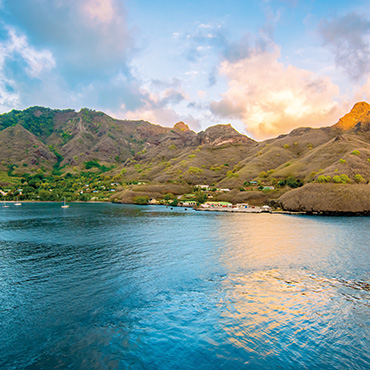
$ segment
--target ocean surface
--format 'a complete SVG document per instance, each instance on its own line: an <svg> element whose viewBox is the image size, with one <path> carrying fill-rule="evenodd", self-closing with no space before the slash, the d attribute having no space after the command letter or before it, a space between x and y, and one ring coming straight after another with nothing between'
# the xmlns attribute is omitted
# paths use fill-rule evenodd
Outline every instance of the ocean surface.
<svg viewBox="0 0 370 370"><path fill-rule="evenodd" d="M304 369L370 369L370 218L290 216L286 215L213 213L157 206L139 206L104 204L74 204L63 210L58 203L24 204L19 207L0 208L0 369Z"/></svg>

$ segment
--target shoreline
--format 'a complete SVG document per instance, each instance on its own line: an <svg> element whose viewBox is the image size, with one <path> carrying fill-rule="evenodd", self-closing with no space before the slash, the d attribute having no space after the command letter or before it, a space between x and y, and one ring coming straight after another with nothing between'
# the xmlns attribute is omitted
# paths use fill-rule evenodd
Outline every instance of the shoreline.
<svg viewBox="0 0 370 370"><path fill-rule="evenodd" d="M320 216L350 217L370 217L370 211L352 212L330 211L304 211L282 210L276 210L272 209L268 210L262 210L262 207L258 206L252 206L255 208L242 209L227 207L209 208L185 206L177 206L165 204L145 204L141 205L133 203L105 201L72 201L66 203L71 204L118 204L125 205L148 206L162 206L176 208L192 209L199 212L220 212L233 213L256 214L278 214L287 215ZM53 203L58 203L63 204L63 201L49 201L27 200L17 201L20 203L34 204ZM3 204L14 204L18 202L13 200L11 201L2 201ZM4 208L1 205L0 208Z"/></svg>

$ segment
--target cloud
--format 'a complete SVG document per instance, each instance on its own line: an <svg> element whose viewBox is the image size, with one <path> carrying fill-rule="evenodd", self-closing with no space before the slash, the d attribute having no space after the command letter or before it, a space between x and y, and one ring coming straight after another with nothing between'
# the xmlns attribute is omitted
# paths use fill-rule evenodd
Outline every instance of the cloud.
<svg viewBox="0 0 370 370"><path fill-rule="evenodd" d="M14 108L19 106L19 96L14 90L13 82L9 80L8 80L2 76L0 76L0 111L2 112L7 111Z"/></svg>
<svg viewBox="0 0 370 370"><path fill-rule="evenodd" d="M228 42L227 39L227 31L223 27L219 25L203 24L199 24L193 33L189 33L182 37L177 37L178 41L186 44L186 56L189 61L195 62L202 58L207 57L211 55L216 51L223 49Z"/></svg>
<svg viewBox="0 0 370 370"><path fill-rule="evenodd" d="M84 13L90 17L91 21L103 24L107 24L112 22L115 17L115 5L113 1L109 0L89 0L87 1L83 1L80 5Z"/></svg>
<svg viewBox="0 0 370 370"><path fill-rule="evenodd" d="M25 36L17 34L13 28L9 27L8 30L9 38L6 43L2 44L3 53L3 57L14 58L15 54L22 58L27 65L27 69L26 71L29 75L33 77L37 77L45 71L49 71L55 67L55 61L53 57L51 52L47 50L37 50L29 45Z"/></svg>
<svg viewBox="0 0 370 370"><path fill-rule="evenodd" d="M125 104L121 106L121 110L111 112L116 116L127 119L140 120L146 120L152 123L158 124L171 127L178 121L184 121L194 130L198 131L200 128L200 121L192 116L193 115L187 113L183 114L178 113L175 108L187 101L187 99L182 91L171 87L159 92L155 92L141 88L142 98L142 103L137 109L128 109Z"/></svg>
<svg viewBox="0 0 370 370"><path fill-rule="evenodd" d="M318 31L325 45L327 45L334 55L336 65L345 70L350 77L357 81L359 80L370 72L370 20L361 15L355 13L351 13L328 20L323 20L319 25Z"/></svg>
<svg viewBox="0 0 370 370"><path fill-rule="evenodd" d="M2 28L3 40L0 44L0 110L3 111L19 107L21 103L21 94L19 91L19 79L25 82L32 80L38 80L41 75L50 72L55 66L55 62L51 53L46 50L37 50L29 45L26 38L22 35L17 34L13 27Z"/></svg>
<svg viewBox="0 0 370 370"><path fill-rule="evenodd" d="M130 110L135 110L144 104L146 97L141 88L142 82L132 73L131 60L133 52L133 33L127 26L125 9L121 0L39 0L32 1L14 0L3 0L3 6L0 10L2 21L0 25L0 86L1 104L0 109L4 111L13 108L24 108L30 105L43 105L61 108L73 108L78 109L85 106L103 110L116 108L123 104Z"/></svg>
<svg viewBox="0 0 370 370"><path fill-rule="evenodd" d="M290 65L286 66L278 60L280 56L280 51L276 46L273 51L257 52L244 59L235 62L225 61L221 63L219 73L228 79L228 89L220 101L213 101L210 105L211 111L220 117L244 121L246 131L261 139L274 136L301 126L321 126L335 123L339 115L345 111L346 106L341 106L335 99L339 94L339 88L327 77L318 76L313 72Z"/></svg>
<svg viewBox="0 0 370 370"><path fill-rule="evenodd" d="M238 41L232 41L227 29L221 25L203 24L199 24L194 33L185 35L187 36L182 41L187 43L187 56L189 60L193 62L213 54L217 54L221 60L236 61L248 57L250 53L256 50L262 52L270 49L273 45L274 24L276 20L269 16L267 22L263 27L260 27L258 31L254 36L246 32ZM210 84L213 85L213 76L210 75Z"/></svg>
<svg viewBox="0 0 370 370"><path fill-rule="evenodd" d="M114 73L119 69L124 71L127 67L127 56L132 46L132 37L126 21L126 14L122 2L118 0L81 0L77 1L71 0L37 0L33 1L13 0L4 0L3 9L3 19L10 24L16 24L19 32L28 36L29 41L34 47L50 50L58 64L58 71L62 74L64 79L72 85L81 83L83 78L87 79L102 77Z"/></svg>
<svg viewBox="0 0 370 370"><path fill-rule="evenodd" d="M355 101L365 101L370 102L370 76L369 76L366 81L363 85L358 87L355 91Z"/></svg>

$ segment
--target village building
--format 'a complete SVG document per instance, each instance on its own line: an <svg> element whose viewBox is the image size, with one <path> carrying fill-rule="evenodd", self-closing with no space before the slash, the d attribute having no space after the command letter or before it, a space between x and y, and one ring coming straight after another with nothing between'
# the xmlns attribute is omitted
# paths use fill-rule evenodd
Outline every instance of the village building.
<svg viewBox="0 0 370 370"><path fill-rule="evenodd" d="M193 207L197 206L197 202L192 200L187 200L180 202L180 205L186 207Z"/></svg>
<svg viewBox="0 0 370 370"><path fill-rule="evenodd" d="M207 190L211 187L208 185L195 185L195 187L206 190Z"/></svg>

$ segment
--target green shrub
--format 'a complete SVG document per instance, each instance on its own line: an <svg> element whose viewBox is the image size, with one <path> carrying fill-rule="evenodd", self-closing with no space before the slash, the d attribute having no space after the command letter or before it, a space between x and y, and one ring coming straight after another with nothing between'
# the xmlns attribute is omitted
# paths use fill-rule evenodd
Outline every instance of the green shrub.
<svg viewBox="0 0 370 370"><path fill-rule="evenodd" d="M230 170L231 171L227 171L226 176L226 177L230 178L235 177L239 177L239 174L235 173L234 173Z"/></svg>
<svg viewBox="0 0 370 370"><path fill-rule="evenodd" d="M173 144L169 146L168 149L173 150L177 150L178 149L176 145L174 144Z"/></svg>
<svg viewBox="0 0 370 370"><path fill-rule="evenodd" d="M189 167L188 172L192 174L204 173L203 172L203 170L197 167Z"/></svg>
<svg viewBox="0 0 370 370"><path fill-rule="evenodd" d="M355 182L358 183L365 183L366 181L360 174L356 174L354 177Z"/></svg>
<svg viewBox="0 0 370 370"><path fill-rule="evenodd" d="M342 181L339 175L334 175L332 179L334 183L341 183Z"/></svg>
<svg viewBox="0 0 370 370"><path fill-rule="evenodd" d="M344 164L346 163L346 160L345 159L341 159L340 158L339 163Z"/></svg>
<svg viewBox="0 0 370 370"><path fill-rule="evenodd" d="M345 174L341 174L343 175L340 175L340 177L343 183L350 183L351 181L349 177Z"/></svg>
<svg viewBox="0 0 370 370"><path fill-rule="evenodd" d="M321 183L323 183L330 182L331 178L330 176L320 175L316 180L316 182Z"/></svg>
<svg viewBox="0 0 370 370"><path fill-rule="evenodd" d="M286 143L283 147L284 149L288 149L289 147L288 143L287 145Z"/></svg>
<svg viewBox="0 0 370 370"><path fill-rule="evenodd" d="M354 150L354 152L353 150L351 154L354 155L358 155L356 156L360 155L360 151L358 150Z"/></svg>
<svg viewBox="0 0 370 370"><path fill-rule="evenodd" d="M264 171L263 171L259 173L259 177L262 178L267 178L268 176L268 174Z"/></svg>
<svg viewBox="0 0 370 370"><path fill-rule="evenodd" d="M291 176L286 179L286 185L287 185L292 188L297 188L303 186L303 181L299 180L301 179L297 179L293 176Z"/></svg>
<svg viewBox="0 0 370 370"><path fill-rule="evenodd" d="M133 198L134 203L141 205L144 205L148 203L149 199L149 197L147 196L138 196Z"/></svg>

